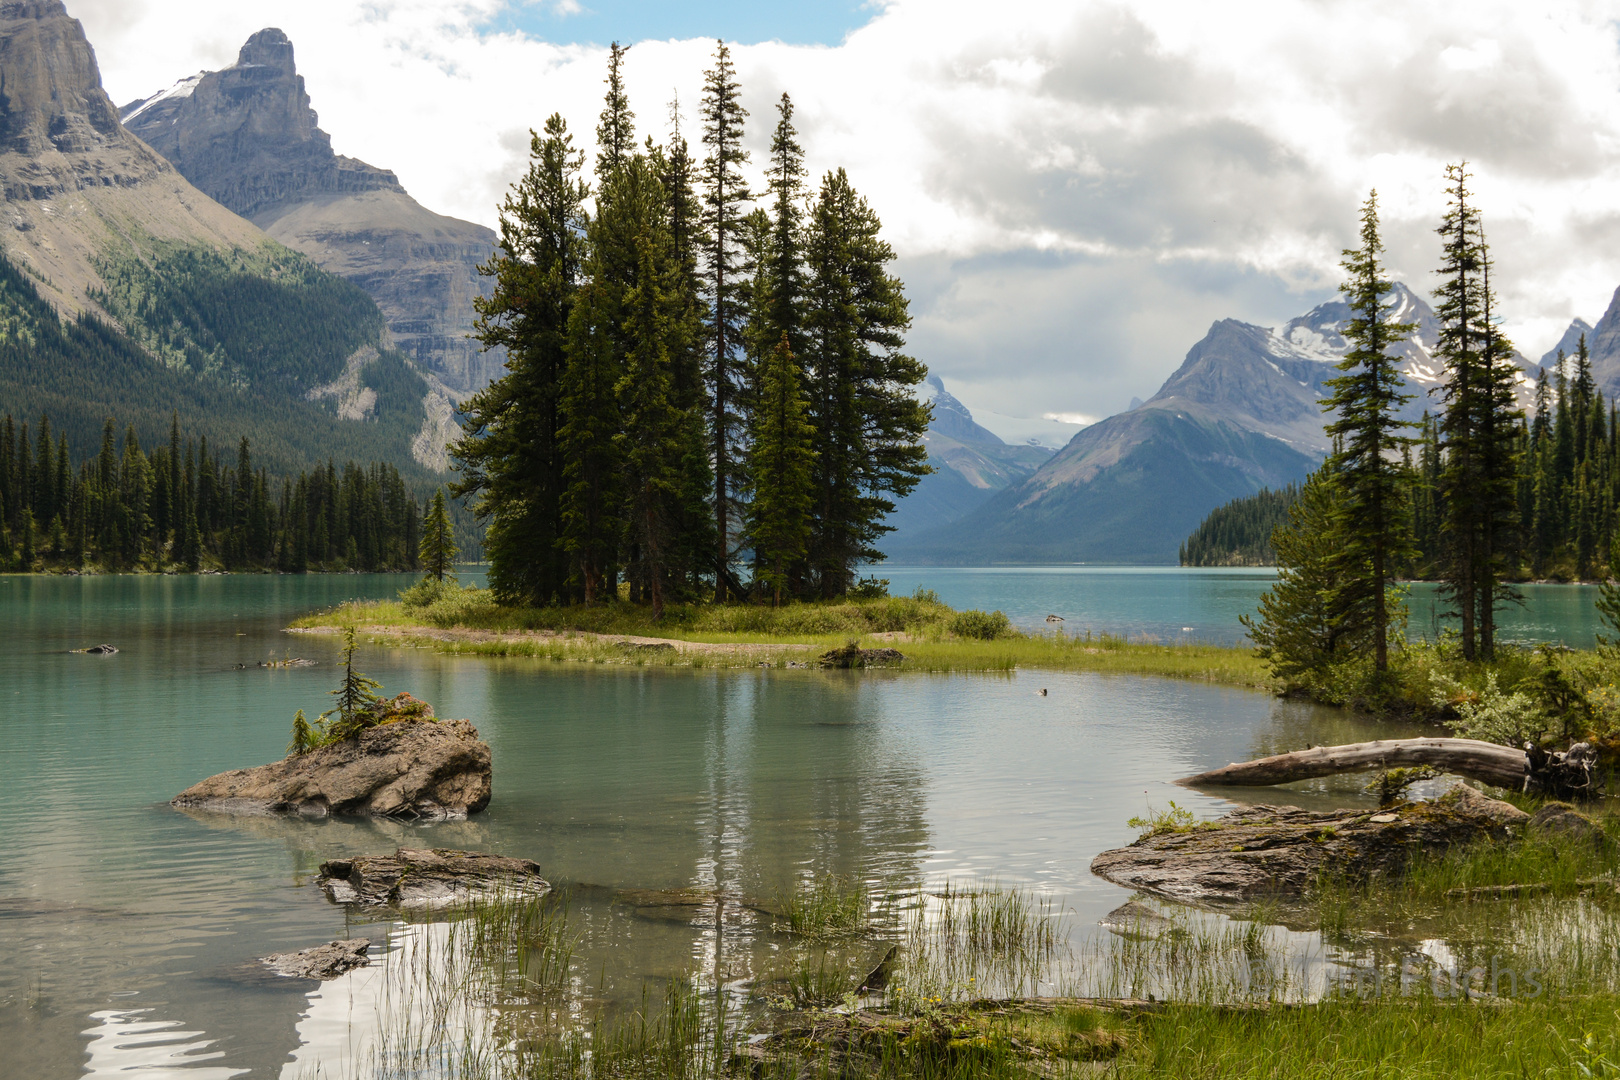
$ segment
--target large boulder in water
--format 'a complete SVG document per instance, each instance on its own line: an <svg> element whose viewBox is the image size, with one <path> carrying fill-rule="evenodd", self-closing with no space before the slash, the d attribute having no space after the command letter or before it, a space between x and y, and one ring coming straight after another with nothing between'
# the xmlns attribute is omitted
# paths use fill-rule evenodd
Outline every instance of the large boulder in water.
<svg viewBox="0 0 1620 1080"><path fill-rule="evenodd" d="M492 793L491 753L470 722L405 719L363 729L358 736L265 765L218 774L189 788L171 800L175 807L244 814L300 813L309 815L346 814L432 819L463 818L486 808Z"/></svg>

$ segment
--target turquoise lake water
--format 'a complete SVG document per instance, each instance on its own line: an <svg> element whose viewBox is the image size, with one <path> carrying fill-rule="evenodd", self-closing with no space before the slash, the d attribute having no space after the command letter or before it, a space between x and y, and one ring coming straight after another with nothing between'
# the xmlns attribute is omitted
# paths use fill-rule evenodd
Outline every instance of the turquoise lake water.
<svg viewBox="0 0 1620 1080"><path fill-rule="evenodd" d="M1083 937L1130 894L1089 874L1091 857L1135 837L1125 819L1172 798L1206 816L1232 803L1172 786L1173 778L1234 760L1315 744L1411 733L1405 729L1245 691L1173 681L1067 673L919 676L807 671L705 671L567 666L368 647L360 665L393 693L409 689L449 717L470 717L494 750L496 794L488 812L458 824L290 820L179 813L166 800L205 775L281 757L294 710L321 711L332 686L336 640L282 632L290 618L352 597L391 597L409 578L381 576L0 577L0 717L0 1077L287 1077L348 1075L370 998L362 978L322 987L264 976L254 958L364 932L398 956L413 929L331 905L312 883L321 860L415 845L489 850L536 859L554 883L574 890L580 965L602 1001L636 1001L646 986L701 976L741 989L769 972L775 945L742 905L767 902L806 878L835 872L895 895L952 881L996 881L1036 888L1062 911L1067 934ZM1071 630L1222 640L1220 627L1264 588L1266 575L1244 572L887 570L897 592L924 585L957 606L1000 607L1026 626L1063 613ZM622 902L626 890L698 889L740 906L717 926L651 916ZM1574 640L1583 592L1534 594L1544 624ZM1287 799L1307 804L1363 800L1355 780L1308 784ZM291 654L319 661L313 669L265 670L257 662ZM106 658L69 652L104 641L122 650Z"/></svg>

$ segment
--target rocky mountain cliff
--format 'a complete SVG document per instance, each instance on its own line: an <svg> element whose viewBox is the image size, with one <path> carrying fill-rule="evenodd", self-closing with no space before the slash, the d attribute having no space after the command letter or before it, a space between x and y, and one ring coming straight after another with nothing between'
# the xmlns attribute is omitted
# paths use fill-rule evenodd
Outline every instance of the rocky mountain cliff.
<svg viewBox="0 0 1620 1080"><path fill-rule="evenodd" d="M1342 334L1350 309L1335 299L1275 329L1230 320L1217 321L1150 401L1084 429L1028 478L1007 487L958 521L890 545L895 560L979 564L993 562L1090 562L1175 563L1178 545L1216 505L1305 477L1329 448L1320 401L1348 345ZM1395 321L1415 323L1415 333L1398 347L1402 375L1413 398L1404 411L1411 420L1439 407L1428 391L1443 379L1442 365L1433 355L1439 325L1429 305L1403 285L1396 285ZM1520 396L1527 406L1533 394L1535 365L1520 357ZM1616 315L1616 341L1620 350L1620 315Z"/></svg>
<svg viewBox="0 0 1620 1080"><path fill-rule="evenodd" d="M130 245L138 239L195 240L223 246L256 246L266 239L258 229L201 194L163 158L119 126L117 111L103 89L94 53L79 22L69 16L61 0L25 0L0 3L0 191L6 201L0 227L5 254L37 281L40 292L66 315L99 307L87 294L106 285L96 263L109 247Z"/></svg>
<svg viewBox="0 0 1620 1080"><path fill-rule="evenodd" d="M426 386L407 358L388 347L382 313L362 289L287 248L192 185L172 164L124 128L101 83L94 50L60 0L0 0L0 285L0 412L35 417L43 410L80 450L95 449L106 416L134 423L143 441L166 434L175 411L184 426L226 446L247 435L275 468L296 468L341 455L411 466L411 443L431 424L422 407ZM347 378L355 400L348 408L322 391Z"/></svg>
<svg viewBox="0 0 1620 1080"><path fill-rule="evenodd" d="M194 75L151 97L124 105L122 123L175 165L193 184L276 239L366 289L383 311L394 343L441 383L448 395L459 398L482 387L502 370L504 355L484 352L469 336L475 316L472 299L487 287L475 269L493 252L496 234L483 226L430 212L410 197L392 172L334 153L296 68L293 44L281 30L269 28L250 36L233 67Z"/></svg>

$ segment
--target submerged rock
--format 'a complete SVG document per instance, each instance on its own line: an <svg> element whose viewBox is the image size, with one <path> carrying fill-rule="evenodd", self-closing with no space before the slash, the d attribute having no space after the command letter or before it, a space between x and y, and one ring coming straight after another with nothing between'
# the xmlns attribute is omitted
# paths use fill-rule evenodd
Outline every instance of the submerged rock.
<svg viewBox="0 0 1620 1080"><path fill-rule="evenodd" d="M330 980L369 963L367 955L371 941L365 937L345 940L335 940L323 945L293 953L277 954L262 958L261 962L281 976Z"/></svg>
<svg viewBox="0 0 1620 1080"><path fill-rule="evenodd" d="M1244 900L1267 895L1302 896L1322 874L1341 874L1356 879L1399 876L1413 854L1440 852L1453 845L1484 838L1506 839L1513 827L1529 821L1529 816L1512 806L1460 786L1434 802L1407 804L1387 811L1351 810L1312 812L1289 806L1255 806L1240 808L1222 818L1176 831L1163 831L1144 837L1129 847L1102 852L1091 863L1092 872L1114 883L1183 901Z"/></svg>
<svg viewBox="0 0 1620 1080"><path fill-rule="evenodd" d="M109 655L118 653L120 650L116 647L112 645L103 643L98 645L82 649L70 650L73 652L82 654Z"/></svg>
<svg viewBox="0 0 1620 1080"><path fill-rule="evenodd" d="M401 847L395 854L330 860L321 864L318 884L334 902L389 906L402 909L439 907L461 903L476 897L515 892L539 896L549 891L551 885L540 876L540 866L529 860L447 849L411 849Z"/></svg>
<svg viewBox="0 0 1620 1080"><path fill-rule="evenodd" d="M1145 905L1134 901L1129 901L1106 914L1098 923L1118 935L1129 937L1148 937L1173 927L1172 921Z"/></svg>
<svg viewBox="0 0 1620 1080"><path fill-rule="evenodd" d="M300 813L309 815L346 814L433 819L462 818L485 809L492 793L491 753L470 722L403 719L364 729L356 737L262 766L217 774L180 793L172 802L175 807L244 814ZM413 699L405 708L419 706L431 717L431 709Z"/></svg>
<svg viewBox="0 0 1620 1080"><path fill-rule="evenodd" d="M892 648L862 649L852 642L841 647L830 650L820 656L819 662L822 667L843 669L860 668L898 663L904 660L904 655L898 650Z"/></svg>

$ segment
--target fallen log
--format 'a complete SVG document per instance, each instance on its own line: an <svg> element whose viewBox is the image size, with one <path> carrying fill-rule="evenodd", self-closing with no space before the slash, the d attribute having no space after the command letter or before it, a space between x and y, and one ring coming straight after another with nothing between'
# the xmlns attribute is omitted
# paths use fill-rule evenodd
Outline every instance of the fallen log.
<svg viewBox="0 0 1620 1080"><path fill-rule="evenodd" d="M1225 786L1267 786L1343 773L1428 765L1473 780L1500 787L1524 789L1532 776L1530 759L1524 750L1478 740L1442 737L1387 740L1313 748L1230 765L1175 781L1186 787Z"/></svg>

